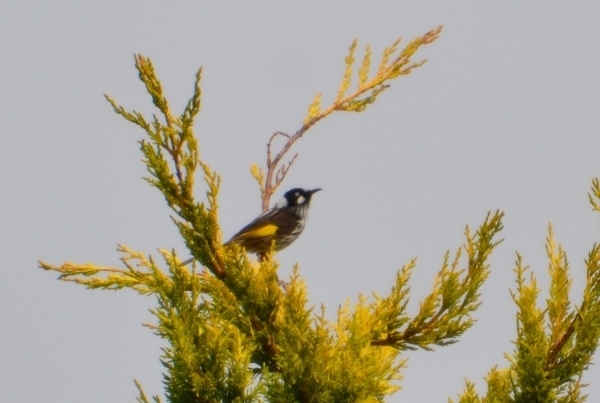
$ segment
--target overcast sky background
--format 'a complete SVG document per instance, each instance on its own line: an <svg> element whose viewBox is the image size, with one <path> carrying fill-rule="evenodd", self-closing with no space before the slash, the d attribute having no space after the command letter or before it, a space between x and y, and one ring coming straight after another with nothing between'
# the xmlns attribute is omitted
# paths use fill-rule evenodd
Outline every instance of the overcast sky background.
<svg viewBox="0 0 600 403"><path fill-rule="evenodd" d="M428 58L426 65L399 79L362 114L338 113L317 124L296 146L299 156L280 192L295 186L325 189L314 197L309 224L299 241L278 255L284 278L297 261L307 282L311 304L326 303L331 319L338 305L362 292L388 294L397 269L416 256L420 257L412 279L411 313L430 290L446 249L455 250L463 241L464 225L479 226L489 209L506 211L504 242L491 257L492 273L482 290L482 307L474 314L478 321L454 346L410 353L402 389L388 401L444 402L463 390L466 376L485 392L484 376L494 366L509 366L502 353L513 351L516 309L508 291L514 284L515 250L521 251L546 293L548 281L544 244L549 221L567 251L574 275L573 300L579 304L585 277L583 261L600 235L600 215L591 211L587 198L591 179L600 175L600 3L426 2L219 2L109 1L0 2L0 187L0 402L134 402L136 377L150 394L162 393L159 339L140 323L155 321L148 311L155 301L127 290L117 292L95 291L56 281L56 275L37 268L39 258L56 265L66 261L118 266L117 243L156 255L156 248L176 248L183 258L188 255L171 220L163 197L140 178L146 174L137 142L143 131L116 115L102 96L107 92L122 105L150 116L155 111L132 65L134 52L151 57L174 111L180 111L192 92L195 71L204 65L202 107L196 126L202 158L221 174L220 221L226 239L260 212L259 190L248 170L251 163L265 164L265 144L273 131L297 131L315 94L322 91L324 106L333 101L344 70L344 59L353 38L359 38L359 59L367 42L373 47L375 66L383 48L402 35L404 44L443 23L445 27L438 41L418 51L415 61ZM600 369L595 365L586 375L591 402L600 401ZM199 176L196 195L201 198L205 191Z"/></svg>

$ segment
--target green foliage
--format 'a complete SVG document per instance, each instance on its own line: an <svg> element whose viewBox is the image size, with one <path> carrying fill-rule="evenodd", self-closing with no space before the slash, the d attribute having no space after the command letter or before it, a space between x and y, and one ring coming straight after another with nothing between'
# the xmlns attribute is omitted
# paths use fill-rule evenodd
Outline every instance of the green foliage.
<svg viewBox="0 0 600 403"><path fill-rule="evenodd" d="M376 294L371 304L362 295L353 310L348 303L337 312L337 323L328 322L323 312L315 316L307 305L306 288L296 269L285 292L280 289L276 274L277 265L270 256L260 262L250 260L236 246L225 253L226 277L222 279L207 269L199 274L182 267L174 252L160 251L170 272L162 273L154 260L120 246L127 270L86 266L78 267L70 263L57 267L42 263L43 268L60 272L61 278L95 288L111 289L129 287L143 294L155 294L159 307L152 311L158 320L155 332L169 342L161 360L167 369L165 381L169 402L221 401L260 401L260 397L270 402L311 401L377 401L399 389L400 371L406 363L398 357L403 350L418 347L430 349L432 345L445 345L455 341L474 321L468 315L477 308L478 289L489 272L486 259L498 242L492 242L494 235L501 230L501 213L487 218L473 237L467 229L467 241L463 247L469 256L465 270L458 270L460 251L451 265L446 262L436 279L433 292L421 302L421 310L414 319L405 313L408 302L408 281L415 261L410 262L398 274L390 296L383 298ZM139 269L130 263L137 260Z"/></svg>
<svg viewBox="0 0 600 403"><path fill-rule="evenodd" d="M517 336L514 353L505 355L511 365L504 370L492 369L486 378L488 388L486 396L480 398L473 386L468 380L466 390L459 397L459 402L512 402L523 403L536 402L561 403L586 401L586 396L581 394L581 377L590 364L597 347L600 336L600 245L594 244L585 262L587 278L582 301L578 307L574 307L569 297L572 280L569 274L569 266L566 254L561 245L555 243L552 227L550 225L546 246L551 282L545 309L538 307L538 301L541 290L537 285L536 278L530 273L529 282L525 281L528 267L523 266L521 254L517 254L515 272L517 276L517 289L511 294L518 308L517 319ZM590 201L594 210L598 210L600 195L597 177L592 182Z"/></svg>
<svg viewBox="0 0 600 403"><path fill-rule="evenodd" d="M598 178L594 178L592 182L592 192L588 194L590 203L592 204L593 209L600 212L600 202L599 204L600 196L600 181Z"/></svg>
<svg viewBox="0 0 600 403"><path fill-rule="evenodd" d="M274 252L252 259L238 246L223 247L218 222L219 176L200 159L197 140L193 133L194 117L200 112L200 70L197 74L192 97L180 115L173 115L150 60L136 54L135 66L160 115L149 121L140 112L128 111L107 96L116 113L145 130L147 138L139 143L150 177L144 178L164 195L187 247L196 260L191 270L182 265L175 251L159 250L162 262L119 245L123 268L68 263L58 266L40 262L41 268L60 273L59 280L76 282L92 289L131 289L156 298L157 305L152 311L158 323L147 326L168 343L162 353L166 397L169 402L377 402L398 391L406 363L401 354L408 349L431 349L453 343L474 323L473 312L480 306L480 288L489 275L488 258L500 241L495 238L502 229L502 212L490 213L474 233L467 226L464 245L452 255L447 252L430 294L423 299L415 316L408 315L409 281L417 260L410 261L398 272L389 296L360 296L353 306L349 300L338 310L335 321L327 319L324 306L318 314L308 302L306 286L296 266L288 284L279 282ZM566 257L559 245L557 249L550 232L547 247L553 281L546 311L535 306L539 292L533 277L527 285L520 255L517 262L517 291L512 295L519 308L519 335L509 369L492 369L487 377L488 395L480 399L472 383L460 397L460 402L509 402L581 401L579 379L596 348L600 329L600 249L595 246L588 259L588 284L580 308L572 308L568 295L570 282ZM369 80L371 51L368 46L358 73L358 90L345 96L350 87L356 42L351 46L342 83L334 104L323 112L318 94L301 129L293 137L277 131L289 141L275 157L271 157L271 141L267 149L267 175L255 164L251 172L260 184L263 206L268 206L269 197L284 178L295 158L285 165L279 165L284 154L305 131L334 110L363 111L388 85L389 80L408 73L422 63L408 64L418 47L436 40L441 27L412 42L391 63L400 41L385 50L376 75ZM194 174L200 166L207 189L205 202L193 198ZM150 402L137 380L138 403ZM596 179L590 200L600 198L600 187Z"/></svg>
<svg viewBox="0 0 600 403"><path fill-rule="evenodd" d="M416 63L409 64L411 58L421 45L428 44L436 40L442 30L441 26L436 29L413 41L390 62L390 57L396 53L401 40L399 37L390 47L384 49L377 73L369 81L369 70L371 62L371 50L369 45L366 46L365 54L360 68L358 72L358 88L352 95L344 96L351 86L352 68L355 61L354 55L358 41L354 40L349 50L349 54L346 58L346 67L343 79L334 104L324 112L320 114L320 93L316 96L315 101L309 109L309 114L303 123L308 124L325 116L335 110L362 112L367 106L375 101L378 95L390 86L387 82L402 75L408 75L412 69L422 66L426 60ZM364 94L371 92L368 96Z"/></svg>

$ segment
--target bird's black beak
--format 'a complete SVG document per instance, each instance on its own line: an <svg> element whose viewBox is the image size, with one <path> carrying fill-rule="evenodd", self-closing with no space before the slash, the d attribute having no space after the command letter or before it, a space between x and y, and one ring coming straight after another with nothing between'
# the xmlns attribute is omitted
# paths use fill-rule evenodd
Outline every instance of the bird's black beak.
<svg viewBox="0 0 600 403"><path fill-rule="evenodd" d="M308 191L309 196L311 196L315 193L322 190L321 188L318 188L314 189Z"/></svg>

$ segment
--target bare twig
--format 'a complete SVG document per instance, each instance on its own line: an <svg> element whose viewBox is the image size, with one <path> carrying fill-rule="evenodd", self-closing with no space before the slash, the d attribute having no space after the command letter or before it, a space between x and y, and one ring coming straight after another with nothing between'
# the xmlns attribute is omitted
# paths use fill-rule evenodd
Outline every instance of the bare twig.
<svg viewBox="0 0 600 403"><path fill-rule="evenodd" d="M385 339L371 341L371 346L400 346L408 344L413 344L418 345L418 343L413 342L412 338L416 335L425 335L435 328L438 324L438 321L441 316L447 309L442 306L434 316L429 319L426 323L418 327L408 326L401 334L394 336L389 333Z"/></svg>
<svg viewBox="0 0 600 403"><path fill-rule="evenodd" d="M283 158L298 139L319 121L335 111L350 111L361 112L370 104L375 101L376 97L389 86L388 81L399 76L408 74L411 70L424 64L426 60L408 65L411 57L421 45L429 44L436 40L441 32L442 25L416 39L407 46L393 61L389 63L389 56L395 52L400 40L396 41L391 47L385 49L383 57L376 75L368 81L368 74L371 52L368 45L365 56L358 74L359 78L358 88L351 95L343 96L350 86L354 52L357 43L355 40L350 48L350 54L346 59L346 70L340 89L334 102L325 110L320 110L321 95L317 94L313 103L309 108L309 113L301 128L291 136L281 131L273 133L267 145L267 172L263 183L262 173L254 166L252 171L261 186L262 209L264 213L269 207L270 198L282 182L297 156L296 153L287 164L280 165ZM272 142L278 136L286 137L287 141L276 155L272 157ZM369 95L364 94L370 91Z"/></svg>
<svg viewBox="0 0 600 403"><path fill-rule="evenodd" d="M557 358L559 354L562 349L573 335L575 331L576 323L582 318L578 312L577 315L574 317L569 326L560 339L555 342L550 349L548 355L546 365L546 370L552 369L556 366L557 362Z"/></svg>

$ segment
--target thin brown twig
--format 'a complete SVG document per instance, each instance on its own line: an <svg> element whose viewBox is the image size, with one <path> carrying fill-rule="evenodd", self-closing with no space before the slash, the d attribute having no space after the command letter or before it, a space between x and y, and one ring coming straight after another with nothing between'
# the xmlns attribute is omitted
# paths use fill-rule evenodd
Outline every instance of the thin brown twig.
<svg viewBox="0 0 600 403"><path fill-rule="evenodd" d="M267 144L267 160L269 165L272 162L271 157L272 157L271 150L271 146L273 141L278 135L280 136L287 137L289 140L290 136L287 133L280 131L273 133Z"/></svg>
<svg viewBox="0 0 600 403"><path fill-rule="evenodd" d="M273 176L277 174L278 166L281 160L291 147L316 121L309 125L304 124L300 130L298 130L292 137L282 132L277 132L273 134L268 144L267 167L267 174L265 180L265 190L262 202L262 212L268 210L270 198L281 182L276 179L274 184L273 181ZM272 160L271 155L271 146L272 140L278 135L282 135L289 138L282 148Z"/></svg>
<svg viewBox="0 0 600 403"><path fill-rule="evenodd" d="M410 344L409 341L411 337L419 333L425 334L436 324L438 320L447 309L445 306L441 306L437 313L433 316L425 323L417 328L408 326L402 334L394 337L389 335L384 339L380 340L372 340L371 343L372 346L389 346L403 344Z"/></svg>
<svg viewBox="0 0 600 403"><path fill-rule="evenodd" d="M184 180L183 178L183 174L181 170L181 167L179 155L180 149L179 147L175 147L174 140L171 135L171 137L172 149L167 148L168 151L173 161L175 166L176 174L180 187ZM178 189L178 193L179 191L181 189Z"/></svg>
<svg viewBox="0 0 600 403"><path fill-rule="evenodd" d="M549 351L547 360L546 365L547 370L554 368L557 364L556 360L559 353L575 332L575 328L577 321L582 318L578 312L565 332L559 340L553 344Z"/></svg>
<svg viewBox="0 0 600 403"><path fill-rule="evenodd" d="M372 90L376 92L378 88L385 87L384 82L390 78L388 75L392 73L394 69L401 69L399 74L406 74L413 69L422 65L425 61L413 64L403 68L409 61L412 53L408 52L408 54L401 52L397 58L385 68L381 70L368 82L358 86L357 90L353 93L345 97L338 99L326 109L304 123L300 129L291 136L283 132L274 132L267 145L267 172L264 185L264 192L262 195L262 212L268 210L270 199L283 180L286 174L297 155L295 155L287 166L279 167L280 162L296 141L300 138L313 126L319 121L335 111L344 110L348 103L365 93ZM420 44L412 46L419 46L422 44L429 44L438 38L443 26L440 26L435 29L428 32L420 38ZM271 149L272 141L279 135L289 138L283 146L273 159ZM277 174L281 171L281 175Z"/></svg>
<svg viewBox="0 0 600 403"><path fill-rule="evenodd" d="M298 156L297 152L288 163L286 167L286 165L282 165L277 172L276 176L275 177L276 182L278 183L282 182L286 175L289 169L292 165Z"/></svg>

